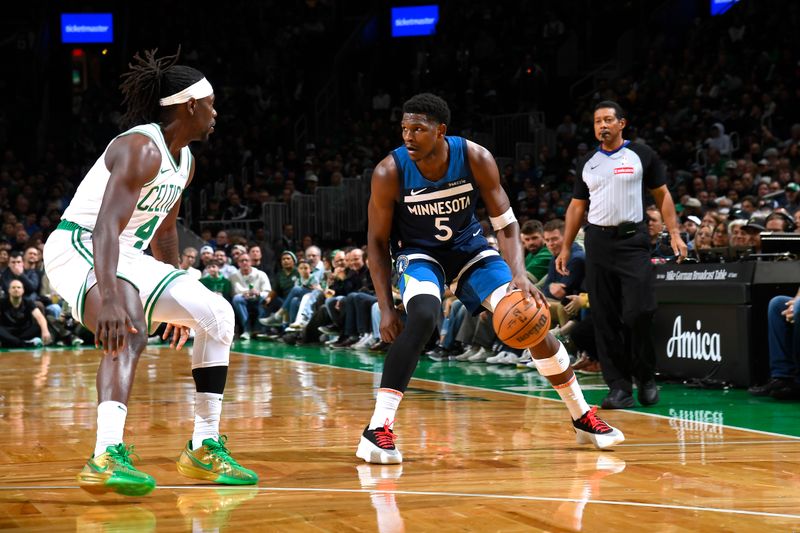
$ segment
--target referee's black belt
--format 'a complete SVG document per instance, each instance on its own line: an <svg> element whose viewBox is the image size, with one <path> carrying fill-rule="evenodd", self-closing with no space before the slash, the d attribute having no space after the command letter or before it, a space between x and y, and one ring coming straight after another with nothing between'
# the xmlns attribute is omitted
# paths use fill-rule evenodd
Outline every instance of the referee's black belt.
<svg viewBox="0 0 800 533"><path fill-rule="evenodd" d="M588 225L602 232L614 235L615 236L620 236L620 225L610 226L605 226L593 224ZM642 231L647 231L647 224L643 221L635 223L635 227L637 232Z"/></svg>

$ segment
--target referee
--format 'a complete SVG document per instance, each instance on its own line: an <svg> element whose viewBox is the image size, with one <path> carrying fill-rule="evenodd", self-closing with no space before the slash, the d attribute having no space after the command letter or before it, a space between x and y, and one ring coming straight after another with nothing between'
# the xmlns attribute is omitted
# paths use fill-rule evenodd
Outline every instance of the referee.
<svg viewBox="0 0 800 533"><path fill-rule="evenodd" d="M649 189L663 217L670 235L672 248L679 261L686 257L687 249L679 234L673 201L667 188L664 169L653 150L645 145L624 140L622 134L626 121L622 108L614 101L604 101L597 104L594 111L594 132L601 145L593 152L586 155L578 164L574 194L567 211L563 246L556 260L556 269L566 276L571 247L588 207L588 225L585 231L586 265L586 280L593 312L596 341L604 379L610 390L600 407L607 409L634 407L632 384L637 382L639 403L646 406L658 403L658 390L654 379L655 365L655 347L651 328L653 314L656 308L647 224L644 218L644 188Z"/></svg>

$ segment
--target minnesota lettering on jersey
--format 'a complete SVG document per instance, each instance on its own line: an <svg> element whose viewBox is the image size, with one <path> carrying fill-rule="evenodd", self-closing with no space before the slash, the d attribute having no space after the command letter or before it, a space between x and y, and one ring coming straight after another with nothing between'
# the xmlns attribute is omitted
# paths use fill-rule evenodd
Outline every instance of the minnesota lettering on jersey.
<svg viewBox="0 0 800 533"><path fill-rule="evenodd" d="M426 215L440 215L456 213L470 206L471 202L469 197L462 197L451 200L428 203L409 205L407 207L410 213L421 216Z"/></svg>
<svg viewBox="0 0 800 533"><path fill-rule="evenodd" d="M442 215L457 213L471 206L471 200L469 193L474 189L471 183L463 179L447 184L447 188L428 193L422 193L412 190L405 198L406 207L411 214L419 216Z"/></svg>
<svg viewBox="0 0 800 533"><path fill-rule="evenodd" d="M144 212L161 213L166 213L170 211L176 201L181 195L183 188L177 185L167 183L160 185L149 190L145 196L141 199L136 208Z"/></svg>

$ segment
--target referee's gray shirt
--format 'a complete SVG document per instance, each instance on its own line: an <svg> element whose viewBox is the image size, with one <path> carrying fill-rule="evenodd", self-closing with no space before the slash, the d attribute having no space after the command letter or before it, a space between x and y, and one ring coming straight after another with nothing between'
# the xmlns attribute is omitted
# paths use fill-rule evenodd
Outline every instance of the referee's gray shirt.
<svg viewBox="0 0 800 533"><path fill-rule="evenodd" d="M665 170L654 151L646 145L624 141L623 145L614 151L608 152L599 147L578 163L576 171L577 177L572 195L576 199L589 201L588 223L601 226L616 226L623 222L642 222L644 217L644 196L645 188L654 189L666 184Z"/></svg>

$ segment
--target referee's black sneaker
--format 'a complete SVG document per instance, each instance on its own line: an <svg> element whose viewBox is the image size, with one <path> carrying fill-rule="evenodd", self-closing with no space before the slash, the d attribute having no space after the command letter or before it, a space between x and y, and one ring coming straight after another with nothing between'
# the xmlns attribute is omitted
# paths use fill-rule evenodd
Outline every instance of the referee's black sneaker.
<svg viewBox="0 0 800 533"><path fill-rule="evenodd" d="M786 386L773 389L770 393L771 397L778 400L787 400L791 401L800 400L800 384L790 381Z"/></svg>
<svg viewBox="0 0 800 533"><path fill-rule="evenodd" d="M659 393L656 381L652 378L646 381L638 383L638 388L637 397L641 405L646 406L651 406L657 404L659 400Z"/></svg>
<svg viewBox="0 0 800 533"><path fill-rule="evenodd" d="M606 409L622 409L634 407L635 403L632 394L621 389L611 389L608 395L603 400L601 404L601 408Z"/></svg>
<svg viewBox="0 0 800 533"><path fill-rule="evenodd" d="M791 378L775 377L770 379L766 384L752 386L747 390L751 395L758 396L770 396L773 390L780 389L788 386L793 381Z"/></svg>

